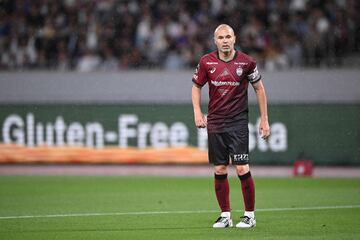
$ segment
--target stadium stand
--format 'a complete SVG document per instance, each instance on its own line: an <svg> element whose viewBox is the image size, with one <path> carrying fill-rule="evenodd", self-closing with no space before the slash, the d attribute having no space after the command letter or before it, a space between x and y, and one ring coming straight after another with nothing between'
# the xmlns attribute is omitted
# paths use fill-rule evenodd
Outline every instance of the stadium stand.
<svg viewBox="0 0 360 240"><path fill-rule="evenodd" d="M359 2L354 0L316 0L312 1L302 0L258 0L254 1L238 0L196 0L192 1L148 0L64 0L58 1L2 0L0 4L0 70L58 70L65 71L74 70L82 72L93 71L114 71L124 69L163 69L174 70L194 68L200 56L213 49L213 30L218 23L228 23L234 27L237 37L237 48L256 57L260 67L270 71L274 70L304 67L320 67L324 68L341 67L347 63L343 60L359 54L360 33Z"/></svg>

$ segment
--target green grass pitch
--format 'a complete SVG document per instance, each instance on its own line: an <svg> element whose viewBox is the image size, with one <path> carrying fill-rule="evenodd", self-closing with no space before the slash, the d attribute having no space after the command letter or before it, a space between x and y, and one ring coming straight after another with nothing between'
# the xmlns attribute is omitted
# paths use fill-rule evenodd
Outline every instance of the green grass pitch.
<svg viewBox="0 0 360 240"><path fill-rule="evenodd" d="M219 239L360 239L360 179L328 178L255 178L256 190L257 228L245 230L233 228L225 229L212 229L212 223L219 215L213 188L213 177L151 177L59 176L0 176L0 240L12 239L102 239L202 239L206 240ZM237 178L230 177L232 214L235 223L242 214L243 205L240 185Z"/></svg>

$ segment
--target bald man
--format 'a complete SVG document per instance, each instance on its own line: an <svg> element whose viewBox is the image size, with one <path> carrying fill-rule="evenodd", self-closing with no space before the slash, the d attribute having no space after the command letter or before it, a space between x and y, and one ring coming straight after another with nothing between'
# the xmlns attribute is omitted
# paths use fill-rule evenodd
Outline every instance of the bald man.
<svg viewBox="0 0 360 240"><path fill-rule="evenodd" d="M250 228L256 226L255 213L255 188L249 165L249 151L248 144L249 140L248 119L248 94L247 90L250 83L255 91L259 107L260 116L259 133L265 140L270 134L268 119L266 93L256 63L255 59L239 51L234 48L236 38L233 30L229 25L221 24L214 30L214 42L218 50L202 56L193 76L192 99L195 125L199 128L207 128L208 136L208 153L209 161L214 167L214 181L216 197L221 211L220 216L213 225L214 228L224 228L233 226L229 197L228 164L234 165L241 184L245 210L236 227L241 228ZM209 93L208 114L206 118L201 109L201 89L207 82L209 86Z"/></svg>

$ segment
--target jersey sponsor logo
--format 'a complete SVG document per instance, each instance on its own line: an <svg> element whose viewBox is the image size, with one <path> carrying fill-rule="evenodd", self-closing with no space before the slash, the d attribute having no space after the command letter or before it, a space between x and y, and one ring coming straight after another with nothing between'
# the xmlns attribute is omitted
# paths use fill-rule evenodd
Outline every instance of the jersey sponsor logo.
<svg viewBox="0 0 360 240"><path fill-rule="evenodd" d="M245 62L234 62L235 65L244 65L242 66L249 64Z"/></svg>
<svg viewBox="0 0 360 240"><path fill-rule="evenodd" d="M214 67L209 70L209 71L212 75L216 70L216 68Z"/></svg>
<svg viewBox="0 0 360 240"><path fill-rule="evenodd" d="M193 77L194 80L198 80L198 72L200 65L198 64L195 70L195 74L194 72Z"/></svg>
<svg viewBox="0 0 360 240"><path fill-rule="evenodd" d="M195 70L195 74L197 74L199 69L200 65L198 64Z"/></svg>
<svg viewBox="0 0 360 240"><path fill-rule="evenodd" d="M214 65L218 64L218 62L206 62L207 65Z"/></svg>
<svg viewBox="0 0 360 240"><path fill-rule="evenodd" d="M215 86L217 87L222 86L239 86L240 84L240 82L230 81L219 81L211 80L211 83Z"/></svg>
<svg viewBox="0 0 360 240"><path fill-rule="evenodd" d="M236 74L239 76L241 76L243 72L243 69L240 67L239 66L236 70Z"/></svg>
<svg viewBox="0 0 360 240"><path fill-rule="evenodd" d="M233 154L232 156L231 154L232 161L235 162L240 162L249 161L249 154Z"/></svg>

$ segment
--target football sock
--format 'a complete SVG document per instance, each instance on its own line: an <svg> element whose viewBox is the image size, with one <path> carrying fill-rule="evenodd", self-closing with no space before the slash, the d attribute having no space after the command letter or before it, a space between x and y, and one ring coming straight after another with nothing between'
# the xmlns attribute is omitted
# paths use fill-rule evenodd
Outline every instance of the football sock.
<svg viewBox="0 0 360 240"><path fill-rule="evenodd" d="M252 218L256 218L255 217L254 211L245 211L244 213L244 217L245 216Z"/></svg>
<svg viewBox="0 0 360 240"><path fill-rule="evenodd" d="M243 196L245 208L245 211L249 212L253 212L255 207L255 189L253 179L251 175L250 170L249 172L245 174L240 176L241 175L238 176L241 182L241 184Z"/></svg>
<svg viewBox="0 0 360 240"><path fill-rule="evenodd" d="M231 213L229 212L222 212L221 215L221 217L224 217L231 218Z"/></svg>
<svg viewBox="0 0 360 240"><path fill-rule="evenodd" d="M217 200L222 212L230 212L229 189L229 184L227 176L227 174L219 175L215 174L215 191Z"/></svg>

